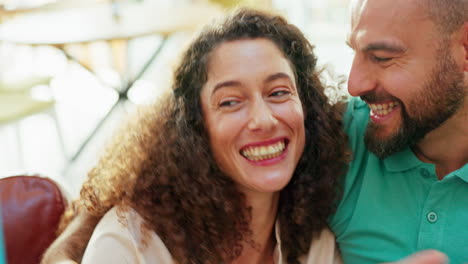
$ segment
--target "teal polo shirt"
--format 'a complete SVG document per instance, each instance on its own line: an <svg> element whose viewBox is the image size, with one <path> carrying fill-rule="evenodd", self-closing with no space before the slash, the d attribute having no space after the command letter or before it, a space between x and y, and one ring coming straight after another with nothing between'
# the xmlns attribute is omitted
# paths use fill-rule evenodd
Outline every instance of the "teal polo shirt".
<svg viewBox="0 0 468 264"><path fill-rule="evenodd" d="M352 98L349 103L344 119L345 127L354 156L345 179L343 197L338 206L336 214L330 219L330 225L334 232L345 263L352 264L378 263L398 260L417 251L428 249L437 249L448 255L451 263L468 263L468 164L446 176L441 180L437 179L434 165L422 162L408 148L383 160L379 159L365 148L363 137L369 118L369 110L366 104L358 98Z"/></svg>

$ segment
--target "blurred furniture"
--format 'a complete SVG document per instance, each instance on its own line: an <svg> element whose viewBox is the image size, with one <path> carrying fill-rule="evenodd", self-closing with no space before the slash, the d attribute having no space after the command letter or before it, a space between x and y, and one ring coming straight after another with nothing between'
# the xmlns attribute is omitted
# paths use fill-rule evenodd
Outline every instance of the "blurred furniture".
<svg viewBox="0 0 468 264"><path fill-rule="evenodd" d="M26 13L33 11L36 9L45 7L49 5L55 4L58 0L0 0L0 24L11 18L19 14Z"/></svg>
<svg viewBox="0 0 468 264"><path fill-rule="evenodd" d="M209 1L220 5L226 8L233 8L241 6L245 6L257 8L257 9L270 10L272 9L272 5L271 0L211 0Z"/></svg>
<svg viewBox="0 0 468 264"><path fill-rule="evenodd" d="M93 72L92 68L85 62L67 52L67 44L85 44L97 41L106 41L110 43L117 71L122 76L123 84L116 88L119 98L73 156L71 160L75 159L108 117L113 111L119 102L126 100L128 91L154 61L163 47L169 35L183 31L194 31L204 24L209 22L212 18L221 14L220 7L203 2L187 1L122 1L98 2L91 3L87 1L81 5L74 4L69 8L64 8L64 4L56 5L49 5L44 9L37 9L33 12L15 15L0 25L0 41L31 45L50 45L61 49L68 58L79 63L88 70ZM129 78L127 63L127 42L134 38L154 34L163 36L163 41L153 52L146 62L137 72L135 77Z"/></svg>
<svg viewBox="0 0 468 264"><path fill-rule="evenodd" d="M22 146L21 133L18 122L24 118L29 116L43 112L48 112L54 121L55 126L57 131L58 139L61 149L65 158L68 156L66 150L64 141L54 107L55 101L50 95L43 94L43 98L37 96L41 95L35 95L34 88L40 86L38 85L48 86L51 79L50 77L31 77L12 82L5 82L4 80L0 80L0 128L7 125L11 125L15 127L18 150L18 159L22 167L24 164L24 156L22 152Z"/></svg>
<svg viewBox="0 0 468 264"><path fill-rule="evenodd" d="M0 179L0 206L3 223L7 262L9 264L38 264L44 251L53 241L57 237L56 233L60 219L67 205L67 201L66 196L58 184L50 179L37 176L27 176L23 175Z"/></svg>
<svg viewBox="0 0 468 264"><path fill-rule="evenodd" d="M57 0L0 0L0 12L6 13L10 13L21 12L40 7L57 2Z"/></svg>
<svg viewBox="0 0 468 264"><path fill-rule="evenodd" d="M5 93L12 92L12 93L17 92L28 90L33 87L40 85L48 85L51 80L51 76L29 76L27 77L12 81L2 80L4 79L0 78L0 91L1 93Z"/></svg>
<svg viewBox="0 0 468 264"><path fill-rule="evenodd" d="M0 264L4 264L6 263L5 254L4 240L3 235L3 227L1 215L0 213ZM0 211L1 213L1 208Z"/></svg>

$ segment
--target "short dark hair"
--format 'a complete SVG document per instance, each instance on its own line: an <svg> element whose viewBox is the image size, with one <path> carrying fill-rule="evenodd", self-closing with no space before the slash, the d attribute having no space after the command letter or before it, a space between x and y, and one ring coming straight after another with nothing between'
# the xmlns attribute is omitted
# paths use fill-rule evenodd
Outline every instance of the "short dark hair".
<svg viewBox="0 0 468 264"><path fill-rule="evenodd" d="M436 26L440 33L447 35L451 34L461 27L464 23L468 21L468 0L419 0L421 5L427 12L436 25Z"/></svg>

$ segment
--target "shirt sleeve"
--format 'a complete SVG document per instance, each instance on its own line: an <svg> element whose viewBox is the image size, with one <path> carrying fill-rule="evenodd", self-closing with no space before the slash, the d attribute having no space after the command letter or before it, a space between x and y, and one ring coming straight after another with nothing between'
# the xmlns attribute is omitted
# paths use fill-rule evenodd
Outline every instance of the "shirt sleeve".
<svg viewBox="0 0 468 264"><path fill-rule="evenodd" d="M104 233L95 238L88 246L85 252L83 259L82 264L92 264L111 263L115 264L140 263L137 251L131 240L122 236L110 233Z"/></svg>
<svg viewBox="0 0 468 264"><path fill-rule="evenodd" d="M346 229L353 212L362 182L362 173L360 173L361 168L365 168L368 152L365 146L364 140L364 136L368 121L369 121L369 109L365 102L364 102L358 98L352 98L348 103L344 117L344 129L348 137L348 146L352 153L352 158L346 175L344 179L344 183L341 185L342 189L342 195L341 200L338 205L336 213L330 217L329 222L331 228L335 234L335 236L339 242L340 236Z"/></svg>
<svg viewBox="0 0 468 264"><path fill-rule="evenodd" d="M116 208L112 208L102 218L94 230L86 249L82 260L82 264L99 264L103 263L122 264L130 263L133 264L144 264L142 253L139 249L139 245L133 237L129 229L129 222L124 223L119 217L116 212Z"/></svg>
<svg viewBox="0 0 468 264"><path fill-rule="evenodd" d="M305 264L314 264L318 263L323 264L343 264L342 258L336 245L334 236L332 232L328 229L324 229L318 238L313 240L311 246L307 255L305 258L300 260L300 263Z"/></svg>

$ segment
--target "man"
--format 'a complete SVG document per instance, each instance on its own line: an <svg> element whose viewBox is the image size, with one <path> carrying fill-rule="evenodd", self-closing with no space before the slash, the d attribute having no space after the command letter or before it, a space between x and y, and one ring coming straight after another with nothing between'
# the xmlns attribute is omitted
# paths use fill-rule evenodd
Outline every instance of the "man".
<svg viewBox="0 0 468 264"><path fill-rule="evenodd" d="M428 249L436 249L448 255L451 263L468 263L468 35L468 0L355 0L352 6L352 30L348 41L355 54L348 85L349 94L360 98L351 100L344 120L353 152L353 158L345 184L344 196L330 224L336 235L345 263L373 263L398 260L416 251Z"/></svg>

